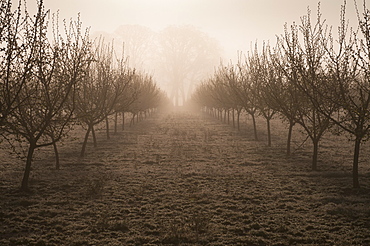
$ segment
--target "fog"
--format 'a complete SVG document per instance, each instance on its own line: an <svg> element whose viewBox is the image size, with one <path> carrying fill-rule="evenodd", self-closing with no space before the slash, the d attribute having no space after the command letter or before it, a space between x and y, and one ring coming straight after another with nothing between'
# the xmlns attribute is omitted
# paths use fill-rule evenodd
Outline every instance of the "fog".
<svg viewBox="0 0 370 246"><path fill-rule="evenodd" d="M185 84L184 92L179 91L173 92L174 82L173 76L166 76L165 71L159 71L164 66L157 61L158 55L153 56L153 49L159 49L153 45L149 50L143 51L146 55L131 52L127 40L121 36L123 30L137 26L141 30L145 29L156 34L161 33L168 27L173 26L180 27L189 26L205 34L211 39L217 42L219 47L214 55L216 59L206 59L209 64L204 64L210 70L204 70L202 75L212 72L212 66L216 66L222 61L226 63L237 59L238 52L248 52L255 43L261 45L264 40L274 45L276 41L276 36L283 33L285 23L290 24L294 22L300 23L300 17L306 14L308 6L312 12L312 19L316 16L318 1L313 0L220 0L80 0L46 0L45 7L53 13L59 10L60 19L76 18L79 12L84 26L92 28L90 32L93 37L104 36L109 40L114 39L119 48L123 46L118 42L126 42L125 53L130 56L131 65L136 66L147 71L153 75L161 86L170 94L175 93L185 94L183 100L191 93L191 89L195 86L191 79L202 80L201 75L183 77L177 84ZM336 27L340 19L340 10L342 1L322 0L320 4L320 11L327 24ZM348 1L346 17L350 20L350 26L357 26L356 12L353 1ZM28 4L30 9L34 8L35 2L30 0ZM151 43L157 42L153 35L149 35ZM360 10L363 2L357 0Z"/></svg>
<svg viewBox="0 0 370 246"><path fill-rule="evenodd" d="M120 25L131 24L142 25L158 31L170 25L193 25L218 40L225 51L225 59L236 58L236 50L246 51L250 49L250 45L256 41L268 40L275 42L275 35L282 33L284 23L299 22L300 16L306 15L308 5L315 14L318 1L314 0L238 0L103 0L45 0L45 6L55 13L59 8L61 18L75 17L80 12L83 23L87 26L91 26L91 32L99 31L114 32ZM340 6L343 1L321 0L321 11L328 24L336 26L339 21ZM352 1L348 1L347 14L353 24L356 24L356 17ZM361 6L361 1L357 3Z"/></svg>

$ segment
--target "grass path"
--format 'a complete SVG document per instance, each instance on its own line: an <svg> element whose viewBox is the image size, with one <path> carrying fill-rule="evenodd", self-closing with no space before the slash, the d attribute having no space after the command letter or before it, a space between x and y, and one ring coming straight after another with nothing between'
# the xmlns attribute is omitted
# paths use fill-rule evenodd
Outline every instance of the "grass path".
<svg viewBox="0 0 370 246"><path fill-rule="evenodd" d="M77 158L81 140L72 141L61 148L61 171L53 170L53 156L47 151L39 153L43 158L36 160L31 179L31 186L34 192L30 194L19 193L16 188L16 181L21 174L21 168L11 168L11 160L5 160L0 175L0 245L299 245L370 245L370 189L355 191L343 184L351 184L350 174L336 171L310 172L300 158L286 159L280 148L268 148L262 143L246 139L231 128L204 116L187 112L178 112L155 115L126 130L115 135L109 140L104 140L104 135L101 131L97 150L89 145L87 156L83 159ZM364 187L368 187L370 180L368 176Z"/></svg>

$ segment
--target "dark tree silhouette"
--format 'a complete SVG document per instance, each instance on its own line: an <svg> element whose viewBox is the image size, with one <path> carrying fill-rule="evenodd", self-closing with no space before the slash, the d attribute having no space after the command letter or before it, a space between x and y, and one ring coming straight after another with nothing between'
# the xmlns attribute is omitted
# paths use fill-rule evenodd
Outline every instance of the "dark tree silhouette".
<svg viewBox="0 0 370 246"><path fill-rule="evenodd" d="M335 105L339 111L337 115L331 114L331 108L326 104L321 104L314 95L310 95L311 100L315 103L317 109L354 138L353 171L353 188L360 188L359 177L359 162L361 142L367 139L370 129L370 68L370 10L366 8L364 1L363 18L358 13L359 27L360 33L350 31L345 18L345 12L346 6L342 5L341 18L341 23L338 29L338 40L335 41L331 35L328 39L328 45L324 44L328 55L327 71L328 75L328 80L325 87L315 87L315 91L323 98Z"/></svg>
<svg viewBox="0 0 370 246"><path fill-rule="evenodd" d="M92 132L94 147L97 147L97 144L94 126L106 120L106 117L112 114L118 102L131 82L131 80L133 73L120 63L120 65L117 70L114 66L113 47L100 40L94 49L93 58L94 62L91 63L82 82L76 91L75 102L75 114L79 121L86 125L87 129L81 151L81 158L85 155L86 146L90 132Z"/></svg>
<svg viewBox="0 0 370 246"><path fill-rule="evenodd" d="M192 92L194 86L194 82L202 79L210 72L212 72L213 68L219 61L219 51L217 43L206 35L198 30L190 26L171 26L163 30L159 35L158 71L161 77L165 78L170 88L170 98L177 107L181 102L186 102L186 96Z"/></svg>
<svg viewBox="0 0 370 246"><path fill-rule="evenodd" d="M37 148L52 145L59 141L63 135L65 129L72 117L73 107L68 110L66 106L69 100L74 94L75 88L83 75L88 63L89 43L86 36L82 34L81 24L78 20L66 31L64 40L58 33L58 37L52 45L46 37L47 23L46 18L49 12L44 10L43 1L38 2L38 12L34 17L30 17L26 11L25 16L25 20L22 32L18 34L24 39L20 49L26 49L28 56L22 57L23 53L16 53L13 55L20 56L12 60L21 62L22 58L26 58L25 62L32 64L25 70L23 66L20 66L21 71L22 87L17 86L19 77L8 76L9 79L7 85L10 88L13 84L17 88L17 95L14 99L16 107L11 110L5 122L5 128L8 139L16 140L10 144L19 143L21 146L24 141L27 143L27 149L25 170L21 186L22 190L28 190L28 183L34 152ZM13 90L5 90L10 94L14 92ZM13 68L20 64L15 63ZM10 98L15 94L6 96Z"/></svg>
<svg viewBox="0 0 370 246"><path fill-rule="evenodd" d="M324 28L324 23L321 19L320 9L319 8L317 22L312 26L310 12L301 18L301 25L297 26L294 23L291 27L290 34L287 28L285 28L285 33L282 37L279 44L284 56L287 60L285 70L285 74L288 80L302 92L300 100L300 106L297 115L296 122L301 125L313 143L312 169L317 170L318 153L320 140L324 134L332 125L330 119L319 111L316 106L318 102L319 104L325 104L329 110L328 112L331 116L338 109L334 104L320 96L317 91L325 86L327 79L324 67L326 56L325 49L323 45L326 41L326 32ZM300 43L299 37L301 37L304 43ZM313 104L312 97L317 102Z"/></svg>

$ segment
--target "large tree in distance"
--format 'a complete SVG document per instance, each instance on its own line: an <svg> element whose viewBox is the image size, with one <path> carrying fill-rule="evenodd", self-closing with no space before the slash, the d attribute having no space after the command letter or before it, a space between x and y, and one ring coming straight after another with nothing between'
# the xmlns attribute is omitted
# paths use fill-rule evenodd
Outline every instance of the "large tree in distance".
<svg viewBox="0 0 370 246"><path fill-rule="evenodd" d="M124 53L125 57L127 57L129 66L139 70L149 69L147 68L153 67L153 60L155 47L156 43L153 40L157 34L152 30L150 28L138 25L123 25L116 29L116 30L113 34L116 45L115 50L117 52ZM121 45L123 42L123 46Z"/></svg>
<svg viewBox="0 0 370 246"><path fill-rule="evenodd" d="M134 67L138 71L144 71L152 75L168 93L172 102L178 105L184 102L190 95L196 86L196 82L205 79L207 75L213 72L215 67L219 64L221 55L218 43L204 33L192 26L170 26L166 28L158 33L146 27L138 25L122 25L114 33L110 33L97 32L92 35L93 38L102 38L107 42L113 42L115 53L119 56L123 53L128 59L128 63L130 67Z"/></svg>
<svg viewBox="0 0 370 246"><path fill-rule="evenodd" d="M167 82L171 100L178 106L182 102L186 101L186 97L192 93L195 81L200 81L208 74L212 72L215 66L219 63L220 53L217 42L209 37L204 33L191 26L170 26L165 29L159 34L158 43L158 66L156 69L156 74Z"/></svg>
<svg viewBox="0 0 370 246"><path fill-rule="evenodd" d="M97 40L102 39L106 42L112 44L114 51L116 57L125 57L127 60L127 65L132 68L134 68L138 71L144 71L154 72L157 43L157 33L149 28L144 26L138 25L121 25L113 33L99 32L95 32L91 35L93 39Z"/></svg>

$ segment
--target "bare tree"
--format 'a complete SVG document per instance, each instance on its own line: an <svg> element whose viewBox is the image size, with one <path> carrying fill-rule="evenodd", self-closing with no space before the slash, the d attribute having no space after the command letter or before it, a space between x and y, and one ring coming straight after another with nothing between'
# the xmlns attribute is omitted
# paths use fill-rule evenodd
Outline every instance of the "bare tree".
<svg viewBox="0 0 370 246"><path fill-rule="evenodd" d="M242 91L242 82L241 80L242 76L240 75L238 67L232 64L230 64L222 70L228 84L228 87L230 91L230 95L232 95L234 108L237 114L237 128L239 132L240 130L240 116L242 111L247 103L245 100L246 98L243 96Z"/></svg>
<svg viewBox="0 0 370 246"><path fill-rule="evenodd" d="M213 98L211 93L212 93L210 84L207 83L207 81L204 81L203 83L198 86L193 94L191 99L194 103L198 105L206 112L212 115L213 109L215 107L214 98Z"/></svg>
<svg viewBox="0 0 370 246"><path fill-rule="evenodd" d="M240 98L238 94L238 86L240 86L239 76L236 69L234 65L230 64L227 66L223 66L222 63L216 71L214 76L211 80L215 89L217 88L217 94L216 98L222 106L218 106L225 109L225 114L228 113L228 121L229 119L229 115L230 109L232 112L233 127L236 127L235 122L236 120L237 128L240 131L240 115L243 108L243 102ZM237 119L235 119L235 111L237 114Z"/></svg>
<svg viewBox="0 0 370 246"><path fill-rule="evenodd" d="M183 27L170 26L161 32L159 36L159 52L158 56L159 61L157 70L160 76L167 80L168 84L170 87L170 97L174 102L174 104L178 106L181 99L184 103L187 95L191 93L194 86L194 82L202 80L205 76L207 74L212 71L214 66L219 62L219 52L217 43L203 33L191 26L181 26Z"/></svg>
<svg viewBox="0 0 370 246"><path fill-rule="evenodd" d="M287 144L287 148L286 155L290 157L291 151L291 139L294 125L297 123L297 120L299 109L304 106L301 100L302 96L302 92L287 78L291 78L294 80L298 79L297 75L294 70L287 69L289 66L286 64L287 60L285 55L281 53L282 49L277 48L275 54L270 54L272 65L274 68L274 76L269 82L265 84L264 90L266 103L270 106L269 107L277 111L288 124Z"/></svg>
<svg viewBox="0 0 370 246"><path fill-rule="evenodd" d="M346 132L353 136L354 140L353 169L353 188L360 188L359 177L359 159L361 142L367 139L370 129L370 45L370 11L366 7L364 1L363 18L358 13L359 27L359 32L353 32L348 26L345 16L346 5L344 4L341 11L341 23L338 29L338 40L334 42L334 38L330 35L328 42L330 44L325 46L328 56L327 70L328 76L327 88L316 88L319 95L334 104L338 109L339 113L335 116L331 114L331 108L326 104L322 104L317 101L315 97L311 96L312 100L320 111Z"/></svg>
<svg viewBox="0 0 370 246"><path fill-rule="evenodd" d="M37 39L36 31L30 32L29 27L30 17L27 12L23 13L22 8L24 4L20 1L12 13L12 0L1 0L0 18L0 102L0 126L1 128L5 127L7 117L18 107L18 103L22 103L19 99L20 93L27 80L31 75L31 71L34 65L33 60L36 51Z"/></svg>
<svg viewBox="0 0 370 246"><path fill-rule="evenodd" d="M135 75L133 79L134 81L133 85L136 96L136 100L128 107L128 111L132 113L132 117L131 124L133 124L136 116L137 121L139 120L141 115L146 116L150 110L159 106L163 95L155 83L152 76L144 73L140 73Z"/></svg>
<svg viewBox="0 0 370 246"><path fill-rule="evenodd" d="M244 110L252 117L253 128L254 130L254 137L257 142L258 139L258 134L256 120L257 113L258 109L257 106L258 102L258 98L255 92L257 88L257 84L258 84L256 80L254 80L254 76L251 70L251 63L246 56L243 62L239 57L237 66L238 70L237 74L239 78L238 81L239 84L237 88L238 94L243 103Z"/></svg>
<svg viewBox="0 0 370 246"><path fill-rule="evenodd" d="M66 38L62 40L60 36L53 45L49 42L46 36L48 11L44 10L43 1L38 2L38 11L34 18L30 18L26 12L26 20L23 35L24 35L23 46L30 50L31 54L30 62L32 63L31 70L24 75L23 67L21 67L23 74L21 78L24 79L22 87L18 89L18 94L15 100L17 107L9 112L9 116L6 121L6 132L21 145L25 140L27 144L26 165L21 187L24 190L28 190L28 183L34 152L37 148L52 145L61 139L67 126L71 119L73 111L73 107L66 111L66 106L69 99L73 97L76 86L82 77L88 62L88 57L89 43L86 36L82 34L81 25L79 21L69 27L71 32L66 31ZM19 77L13 77L11 81L16 81Z"/></svg>
<svg viewBox="0 0 370 246"><path fill-rule="evenodd" d="M124 54L128 58L128 62L130 66L138 70L148 69L148 67L153 67L153 64L149 63L154 60L153 58L155 55L154 51L157 44L152 40L156 38L154 31L153 31L146 27L138 25L122 25L113 33L115 40L118 44L124 43L124 49L119 49L122 47L115 47L116 52Z"/></svg>
<svg viewBox="0 0 370 246"><path fill-rule="evenodd" d="M122 130L124 130L125 118L125 113L130 111L130 106L137 100L138 96L138 92L136 89L135 84L134 86L135 71L130 71L131 75L129 78L133 80L126 86L120 95L114 108L114 112L115 116L114 121L114 132L117 133L118 121L118 115L121 114L122 116ZM127 76L126 74L121 72L121 76ZM119 70L124 72L124 69Z"/></svg>
<svg viewBox="0 0 370 246"><path fill-rule="evenodd" d="M321 88L325 86L327 79L324 68L326 57L326 53L323 44L327 41L325 37L326 33L324 27L324 23L321 19L320 8L318 11L317 22L312 26L310 12L308 9L308 15L301 17L301 26L291 25L291 34L285 27L285 33L280 40L280 47L287 61L286 66L284 70L288 80L301 91L303 92L300 101L301 106L298 111L296 120L303 128L313 144L313 148L312 169L317 171L318 152L320 140L324 134L332 125L330 119L321 113L317 108L317 103L326 105L329 110L328 112L331 116L338 109L334 104L320 96L318 92ZM303 43L299 42L300 33ZM316 103L313 103L312 97Z"/></svg>
<svg viewBox="0 0 370 246"><path fill-rule="evenodd" d="M101 40L95 45L93 57L94 62L91 63L81 84L76 91L75 102L75 113L79 121L86 125L87 129L84 140L81 152L81 157L85 156L86 145L91 131L93 138L94 148L97 144L94 126L104 121L106 117L112 114L121 96L131 81L132 74L121 64L118 70L114 68L113 46L106 44Z"/></svg>
<svg viewBox="0 0 370 246"><path fill-rule="evenodd" d="M275 70L272 64L271 60L269 56L270 52L269 50L269 46L264 44L262 49L262 53L259 54L256 43L254 52L250 54L248 58L249 62L249 73L251 74L251 78L254 82L254 88L250 91L256 99L256 107L258 108L259 114L263 116L266 120L267 125L268 141L268 146L271 147L271 128L270 124L271 120L277 112L275 108L270 106L269 101L269 97L267 89L270 83L275 80Z"/></svg>

